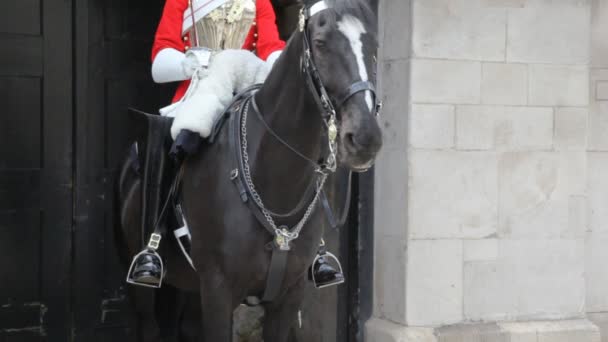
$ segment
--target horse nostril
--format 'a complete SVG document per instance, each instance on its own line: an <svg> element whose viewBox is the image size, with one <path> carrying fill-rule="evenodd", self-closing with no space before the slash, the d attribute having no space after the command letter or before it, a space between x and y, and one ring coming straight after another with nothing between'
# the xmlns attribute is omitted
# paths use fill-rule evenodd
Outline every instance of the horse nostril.
<svg viewBox="0 0 608 342"><path fill-rule="evenodd" d="M345 136L348 143L350 145L353 147L357 148L361 147L357 142L353 133L347 133Z"/></svg>
<svg viewBox="0 0 608 342"><path fill-rule="evenodd" d="M376 150L381 143L375 136L368 134L361 134L357 135L353 133L346 133L345 136L348 145L353 148L360 151L366 151Z"/></svg>

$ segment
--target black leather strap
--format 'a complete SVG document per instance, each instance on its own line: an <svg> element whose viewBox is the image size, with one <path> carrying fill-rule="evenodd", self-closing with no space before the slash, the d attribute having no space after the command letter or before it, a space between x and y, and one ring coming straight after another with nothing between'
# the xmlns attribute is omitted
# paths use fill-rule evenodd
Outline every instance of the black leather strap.
<svg viewBox="0 0 608 342"><path fill-rule="evenodd" d="M345 224L349 214L351 198L352 186L352 172L348 171L348 180L346 194L343 205L342 210L338 217L335 216L324 189L320 194L320 201L326 215L329 224L332 229L336 229L340 228Z"/></svg>
<svg viewBox="0 0 608 342"><path fill-rule="evenodd" d="M273 245L271 260L268 272L265 289L262 299L265 302L271 302L277 297L283 284L287 266L288 255L288 251L283 251Z"/></svg>
<svg viewBox="0 0 608 342"><path fill-rule="evenodd" d="M337 106L340 107L349 99L356 94L360 92L367 91L371 91L372 95L373 102L375 103L376 93L375 87L372 82L366 81L361 81L353 84L339 97L337 102Z"/></svg>

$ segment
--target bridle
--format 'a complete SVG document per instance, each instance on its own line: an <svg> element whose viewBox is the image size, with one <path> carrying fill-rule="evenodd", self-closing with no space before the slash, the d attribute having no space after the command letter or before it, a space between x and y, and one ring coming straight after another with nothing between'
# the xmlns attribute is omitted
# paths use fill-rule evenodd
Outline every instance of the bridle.
<svg viewBox="0 0 608 342"><path fill-rule="evenodd" d="M327 131L329 153L326 159L324 167L332 172L336 170L336 158L338 130L338 121L336 108L340 108L353 96L361 92L369 91L375 104L374 111L374 116L379 116L382 106L382 102L378 101L374 84L368 81L361 81L355 82L337 96L333 101L323 83L315 62L312 56L311 44L308 29L308 25L311 18L317 14L326 10L331 9L324 0L320 0L310 5L301 9L299 19L299 30L303 37L303 54L301 58L301 66L305 76L308 87L312 94L315 101L321 112Z"/></svg>

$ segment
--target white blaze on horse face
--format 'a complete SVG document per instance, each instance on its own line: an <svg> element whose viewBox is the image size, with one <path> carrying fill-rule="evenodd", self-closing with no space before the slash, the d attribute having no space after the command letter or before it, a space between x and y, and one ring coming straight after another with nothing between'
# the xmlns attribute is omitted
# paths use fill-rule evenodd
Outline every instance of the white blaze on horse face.
<svg viewBox="0 0 608 342"><path fill-rule="evenodd" d="M366 31L362 23L358 18L346 14L338 24L339 30L346 36L350 43L353 52L356 58L360 76L362 81L369 81L368 72L364 61L363 48L361 37ZM372 97L370 91L366 91L366 102L371 113L372 107Z"/></svg>

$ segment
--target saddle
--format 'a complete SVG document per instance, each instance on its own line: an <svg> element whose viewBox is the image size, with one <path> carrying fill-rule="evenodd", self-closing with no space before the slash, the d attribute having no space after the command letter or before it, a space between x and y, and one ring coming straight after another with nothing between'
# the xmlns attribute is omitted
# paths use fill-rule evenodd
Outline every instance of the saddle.
<svg viewBox="0 0 608 342"><path fill-rule="evenodd" d="M129 110L129 126L133 136L134 143L131 147L129 155L130 165L142 180L142 218L141 235L142 247L146 246L146 237L155 236L158 241L170 230L174 233L180 248L190 265L194 268L190 255L190 232L187 226L179 201L181 158L174 158L177 154L175 147L177 143L183 143L190 146L185 148L194 154L204 145L210 145L214 143L237 104L259 86L254 86L235 96L231 103L215 122L209 138L204 141L202 139L180 142L180 135L174 143L169 133L174 118L147 113L131 108Z"/></svg>

